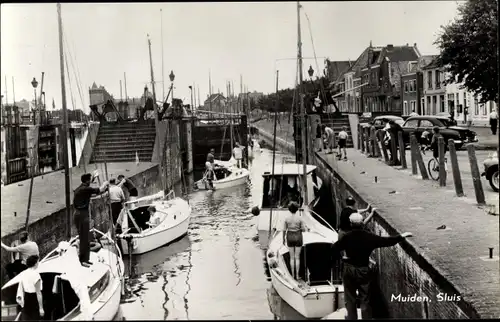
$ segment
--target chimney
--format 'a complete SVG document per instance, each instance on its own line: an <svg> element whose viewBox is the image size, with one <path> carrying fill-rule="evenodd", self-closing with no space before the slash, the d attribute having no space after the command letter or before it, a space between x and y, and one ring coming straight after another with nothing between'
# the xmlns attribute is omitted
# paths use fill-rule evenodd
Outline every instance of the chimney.
<svg viewBox="0 0 500 322"><path fill-rule="evenodd" d="M393 47L393 44L388 44L387 47L387 49L393 49L394 45Z"/></svg>
<svg viewBox="0 0 500 322"><path fill-rule="evenodd" d="M417 47L417 43L414 43L414 47Z"/></svg>

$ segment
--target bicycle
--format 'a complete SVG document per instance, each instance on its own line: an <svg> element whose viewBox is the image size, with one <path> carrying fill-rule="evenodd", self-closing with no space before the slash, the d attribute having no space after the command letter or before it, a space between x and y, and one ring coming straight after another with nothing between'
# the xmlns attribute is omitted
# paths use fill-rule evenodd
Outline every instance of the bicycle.
<svg viewBox="0 0 500 322"><path fill-rule="evenodd" d="M428 169L429 175L433 180L438 181L439 179L439 163L437 159L433 157L433 158L430 159L428 163ZM444 163L445 171L447 171L447 158L444 159L445 162Z"/></svg>

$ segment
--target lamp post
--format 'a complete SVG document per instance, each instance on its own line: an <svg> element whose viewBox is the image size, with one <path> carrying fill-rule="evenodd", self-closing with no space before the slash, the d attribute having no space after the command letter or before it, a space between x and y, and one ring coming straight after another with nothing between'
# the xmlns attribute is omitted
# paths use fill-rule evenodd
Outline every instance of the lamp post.
<svg viewBox="0 0 500 322"><path fill-rule="evenodd" d="M191 110L192 114L194 112L193 99L193 87L191 86L189 86L191 97Z"/></svg>
<svg viewBox="0 0 500 322"><path fill-rule="evenodd" d="M36 116L37 102L36 89L38 85L38 83L34 77L31 83L34 89L34 102L33 119L33 123L35 126L36 122Z"/></svg>
<svg viewBox="0 0 500 322"><path fill-rule="evenodd" d="M174 93L173 88L174 90L173 85L173 83L175 79L175 73L174 75L173 71L172 69L170 75L169 73L169 78L171 82L172 92L172 104L173 106Z"/></svg>

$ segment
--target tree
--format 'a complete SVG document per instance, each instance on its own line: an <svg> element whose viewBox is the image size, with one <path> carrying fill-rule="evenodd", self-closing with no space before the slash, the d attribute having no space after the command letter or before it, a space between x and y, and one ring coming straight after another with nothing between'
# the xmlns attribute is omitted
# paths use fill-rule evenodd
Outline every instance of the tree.
<svg viewBox="0 0 500 322"><path fill-rule="evenodd" d="M498 102L498 48L497 30L498 26L498 15L497 0L468 0L465 4L459 7L459 15L457 19L447 26L442 26L442 31L435 43L441 52L436 61L450 74L445 83L463 83L466 88L479 96L482 103L492 100Z"/></svg>

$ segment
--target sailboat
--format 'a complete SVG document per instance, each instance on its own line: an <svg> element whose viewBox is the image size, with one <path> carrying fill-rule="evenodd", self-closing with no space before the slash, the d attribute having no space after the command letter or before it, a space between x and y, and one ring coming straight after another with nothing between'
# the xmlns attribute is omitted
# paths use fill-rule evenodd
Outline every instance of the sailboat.
<svg viewBox="0 0 500 322"><path fill-rule="evenodd" d="M172 189L166 196L164 190L166 187L164 180L164 174L162 171L161 180L163 190L155 194L139 198L125 203L117 221L121 225L122 231L117 237L121 240L121 244L124 254L142 254L151 251L174 241L187 234L192 210L188 202L182 198L175 196L175 192ZM156 101L156 96L151 49L151 42L148 38L151 75L152 90L154 106L155 124L158 139L160 137L159 126L159 116ZM154 207L158 216L158 222L151 222L151 213L147 210L151 207ZM164 159L162 151L166 151L165 145L160 151L161 168L164 169ZM168 140L164 140L167 145Z"/></svg>
<svg viewBox="0 0 500 322"><path fill-rule="evenodd" d="M245 183L248 181L250 173L248 169L239 166L233 156L228 161L218 160L214 160L215 170L214 168L215 178L213 181L213 186L214 190L234 187ZM203 178L195 182L194 185L195 189L202 190L212 190L207 179L208 172L205 172ZM233 115L231 112L229 120L230 133L231 151L233 151ZM230 101L230 105L232 108L232 101Z"/></svg>
<svg viewBox="0 0 500 322"><path fill-rule="evenodd" d="M331 247L338 239L338 234L326 221L311 209L319 199L318 193L321 183L316 174L316 166L306 164L306 124L304 102L302 92L303 86L300 22L300 4L297 0L298 38L298 58L300 110L302 122L302 162L284 164L276 167L273 160L272 169L264 172L262 208L253 213L258 216L259 240L263 249L267 247L266 258L270 273L272 285L282 299L302 315L307 318L321 318L337 310L343 301L343 286L333 268L335 264L332 258L329 254ZM298 277L291 276L290 253L288 248L284 243L283 233L284 221L290 214L287 208L289 199L298 199L300 206L298 216L300 216L309 230L303 233L303 243ZM276 141L276 113L275 120L274 141ZM307 186L314 187L313 191L309 190Z"/></svg>
<svg viewBox="0 0 500 322"><path fill-rule="evenodd" d="M118 311L121 297L124 267L120 250L109 234L105 234L93 228L90 232L93 236L95 241L91 246L90 259L91 264L88 268L81 265L78 256L79 237L74 237L62 242L40 261L37 271L40 273L43 285L42 294L44 301L44 319L55 320L112 320ZM17 300L17 294L24 271L2 286L2 320L19 320L21 314ZM61 6L58 2L59 41L61 66L63 113L67 114L66 105L64 73L64 62L62 34ZM66 208L69 223L70 221L70 190L68 152L68 145L63 140L64 149ZM66 117L63 124L65 130L63 136L67 136L68 125ZM67 235L71 237L71 227L67 226Z"/></svg>

